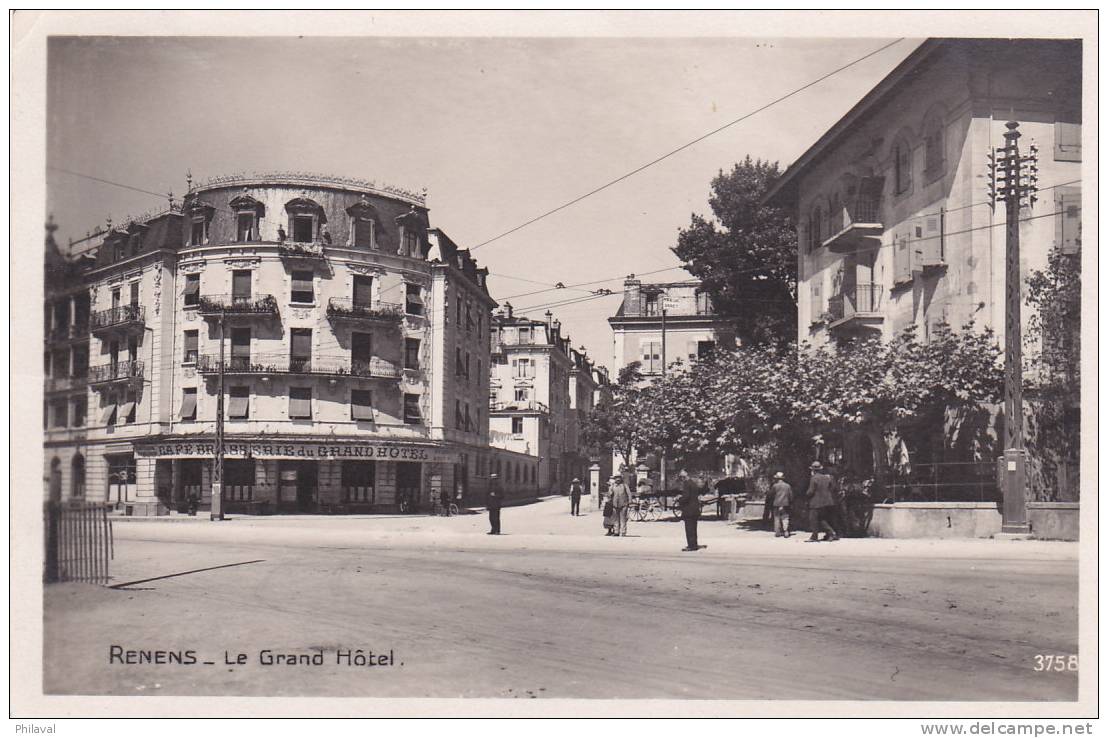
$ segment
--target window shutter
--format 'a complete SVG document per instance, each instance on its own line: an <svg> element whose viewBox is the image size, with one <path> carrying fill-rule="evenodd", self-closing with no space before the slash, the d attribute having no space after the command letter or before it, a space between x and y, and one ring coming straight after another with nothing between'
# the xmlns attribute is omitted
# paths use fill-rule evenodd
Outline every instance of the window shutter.
<svg viewBox="0 0 1108 738"><path fill-rule="evenodd" d="M1055 143L1055 161L1081 161L1081 123L1056 122L1054 127Z"/></svg>
<svg viewBox="0 0 1108 738"><path fill-rule="evenodd" d="M1065 187L1057 189L1055 199L1055 211L1059 213L1055 219L1055 245L1064 254L1080 254L1081 238L1081 199L1079 187Z"/></svg>
<svg viewBox="0 0 1108 738"><path fill-rule="evenodd" d="M245 388L232 388L230 395L228 406L228 416L233 419L243 419L248 417L249 401L249 391Z"/></svg>
<svg viewBox="0 0 1108 738"><path fill-rule="evenodd" d="M195 392L185 392L183 395L179 416L181 420L188 420L195 419L196 415L197 400L197 396Z"/></svg>
<svg viewBox="0 0 1108 738"><path fill-rule="evenodd" d="M895 239L894 252L894 281L898 283L911 280L912 262L913 260L910 252L911 246L909 237L897 235Z"/></svg>
<svg viewBox="0 0 1108 738"><path fill-rule="evenodd" d="M310 388L290 388L290 393L289 418L311 418L311 392Z"/></svg>
<svg viewBox="0 0 1108 738"><path fill-rule="evenodd" d="M812 278L810 285L811 295L811 310L812 320L818 320L825 310L824 309L822 290L823 275L820 273Z"/></svg>
<svg viewBox="0 0 1108 738"><path fill-rule="evenodd" d="M943 262L944 254L942 226L942 216L936 213L921 217L923 225L921 240L917 243L921 266L935 265Z"/></svg>
<svg viewBox="0 0 1108 738"><path fill-rule="evenodd" d="M244 299L251 297L251 286L252 276L250 271L242 271L236 270L233 274L233 297L237 299Z"/></svg>
<svg viewBox="0 0 1108 738"><path fill-rule="evenodd" d="M369 307L372 303L372 278L363 276L355 276L353 287L353 301L355 306L364 306Z"/></svg>
<svg viewBox="0 0 1108 738"><path fill-rule="evenodd" d="M199 275L190 275L186 278L185 291L185 295L198 295L200 291L200 280ZM115 296L113 293L113 299Z"/></svg>
<svg viewBox="0 0 1108 738"><path fill-rule="evenodd" d="M109 405L104 408L102 416L102 425L110 425L114 424L114 420L117 411L117 407L114 403ZM194 399L193 397L195 404L195 396Z"/></svg>
<svg viewBox="0 0 1108 738"><path fill-rule="evenodd" d="M311 273L299 272L294 272L292 276L292 291L297 292L309 292L313 291L313 276Z"/></svg>
<svg viewBox="0 0 1108 738"><path fill-rule="evenodd" d="M291 336L291 352L294 357L306 358L311 356L311 341L312 335L310 329L293 329Z"/></svg>

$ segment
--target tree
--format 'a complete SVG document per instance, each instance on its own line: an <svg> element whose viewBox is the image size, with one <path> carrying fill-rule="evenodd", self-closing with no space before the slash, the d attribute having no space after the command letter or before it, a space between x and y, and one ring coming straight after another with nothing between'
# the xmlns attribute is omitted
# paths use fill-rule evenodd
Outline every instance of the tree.
<svg viewBox="0 0 1108 738"><path fill-rule="evenodd" d="M714 218L692 214L690 226L680 230L674 252L683 262L686 269L701 280L719 312L735 317L739 339L746 344L783 344L795 341L797 272L796 233L788 213L782 208L762 204L761 199L781 173L777 164L747 157L728 172L720 171L712 181L709 202Z"/></svg>
<svg viewBox="0 0 1108 738"><path fill-rule="evenodd" d="M642 418L642 376L639 362L633 362L620 370L617 381L590 412L582 428L582 436L587 445L594 446L619 455L626 466L630 466L634 452L641 446L643 425Z"/></svg>

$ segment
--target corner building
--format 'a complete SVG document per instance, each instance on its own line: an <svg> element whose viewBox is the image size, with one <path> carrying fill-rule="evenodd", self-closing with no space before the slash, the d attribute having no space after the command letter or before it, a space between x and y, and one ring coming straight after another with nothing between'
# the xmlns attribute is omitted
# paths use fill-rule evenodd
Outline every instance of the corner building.
<svg viewBox="0 0 1108 738"><path fill-rule="evenodd" d="M404 497L423 510L431 509L444 488L464 503L476 496L474 467L488 440L488 343L483 339L494 303L487 293L486 271L440 231L430 228L423 196L363 181L298 174L221 177L190 189L181 207L108 231L92 275L93 325L91 386L89 493L147 514L183 509L191 497L199 498L201 509L210 506L221 382L223 387L225 509L229 512L347 512L396 509Z"/></svg>

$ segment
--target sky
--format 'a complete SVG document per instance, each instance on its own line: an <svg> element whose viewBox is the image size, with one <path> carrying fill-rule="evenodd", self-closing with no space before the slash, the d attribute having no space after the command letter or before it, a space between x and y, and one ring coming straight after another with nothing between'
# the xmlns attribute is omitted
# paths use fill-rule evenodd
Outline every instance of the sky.
<svg viewBox="0 0 1108 738"><path fill-rule="evenodd" d="M100 224L164 207L165 199L74 176L61 168L155 192L185 192L187 170L198 180L220 174L261 171L302 171L357 177L428 192L431 222L463 247L475 246L555 208L888 43L892 39L580 38L387 38L81 37L52 37L47 62L47 207L59 226L58 241L81 237ZM550 302L588 294L568 289L527 294L554 285L611 279L586 289L608 287L616 295L552 309L575 346L584 346L598 363L612 366L612 334L606 319L616 311L625 275L674 268L642 279L671 282L689 277L670 250L692 213L707 214L710 179L747 155L788 165L920 43L908 39L589 198L472 252L489 271L492 297L541 318Z"/></svg>

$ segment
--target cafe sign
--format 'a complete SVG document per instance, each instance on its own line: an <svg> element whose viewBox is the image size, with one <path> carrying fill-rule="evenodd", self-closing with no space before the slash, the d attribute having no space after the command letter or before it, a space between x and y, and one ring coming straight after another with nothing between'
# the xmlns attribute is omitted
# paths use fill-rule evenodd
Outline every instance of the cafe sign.
<svg viewBox="0 0 1108 738"><path fill-rule="evenodd" d="M224 456L230 458L332 460L427 461L456 461L457 454L441 447L409 444L359 443L334 444L260 441L256 442L228 441L224 443ZM208 441L183 441L149 444L136 447L136 453L140 456L162 458L213 458L216 452L215 443Z"/></svg>

